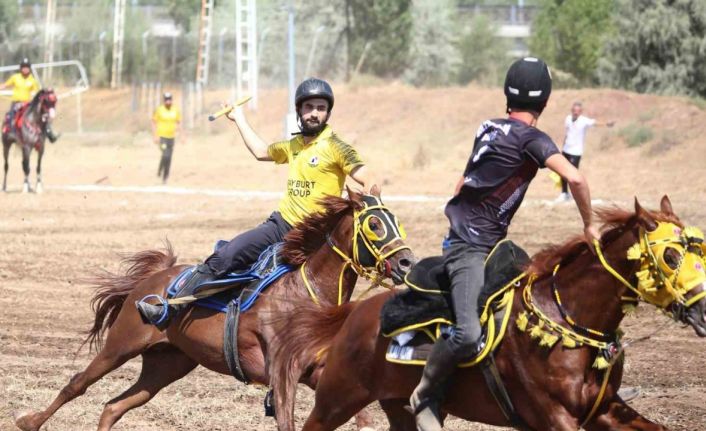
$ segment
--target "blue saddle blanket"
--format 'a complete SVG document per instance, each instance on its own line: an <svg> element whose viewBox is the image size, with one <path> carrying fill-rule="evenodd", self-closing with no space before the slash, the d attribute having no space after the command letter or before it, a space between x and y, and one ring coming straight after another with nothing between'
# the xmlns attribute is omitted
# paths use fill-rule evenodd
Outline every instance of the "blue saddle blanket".
<svg viewBox="0 0 706 431"><path fill-rule="evenodd" d="M233 272L224 277L198 285L192 293L196 293L205 288L210 287L236 285L243 285L259 280L252 292L242 296L242 302L237 304L241 312L247 311L266 288L283 275L295 269L291 265L280 262L279 253L283 243L277 243L270 246L261 253L257 261L247 270L240 272ZM195 301L194 304L200 306L222 312L226 312L230 302L238 302L241 297L239 289L233 289ZM182 271L169 285L166 292L168 298L172 298L179 290L181 285L189 278L197 266L191 266ZM228 242L226 241L219 241L216 245L216 250Z"/></svg>

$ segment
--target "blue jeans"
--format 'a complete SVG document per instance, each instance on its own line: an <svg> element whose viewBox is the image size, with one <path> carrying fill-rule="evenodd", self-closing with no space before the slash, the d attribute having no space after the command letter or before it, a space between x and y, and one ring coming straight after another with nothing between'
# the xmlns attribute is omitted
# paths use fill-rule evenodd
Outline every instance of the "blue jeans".
<svg viewBox="0 0 706 431"><path fill-rule="evenodd" d="M456 325L452 335L446 340L457 361L473 356L477 344L482 334L478 311L478 299L484 284L485 260L489 253L485 251L480 251L461 241L453 241L444 251L444 266L451 282L451 295L456 321Z"/></svg>

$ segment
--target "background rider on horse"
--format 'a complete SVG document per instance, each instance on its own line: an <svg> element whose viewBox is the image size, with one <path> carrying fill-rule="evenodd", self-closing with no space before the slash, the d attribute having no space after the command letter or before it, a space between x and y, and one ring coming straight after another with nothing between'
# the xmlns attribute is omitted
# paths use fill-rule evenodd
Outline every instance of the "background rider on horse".
<svg viewBox="0 0 706 431"><path fill-rule="evenodd" d="M320 210L319 200L328 195L340 196L348 175L367 191L373 186L373 179L355 149L340 139L327 124L334 104L334 96L331 86L321 79L311 78L300 83L295 94L295 104L300 132L290 140L278 142L269 145L257 135L247 121L242 108L237 106L228 116L236 125L249 151L260 161L273 161L278 164L290 164L286 192L279 204L278 210L274 211L265 222L252 230L241 233L216 251L199 265L175 297L190 295L200 284L222 277L233 271L247 269L269 245L283 241L285 235L309 214ZM137 306L141 314L148 322L157 322L162 315L162 304L154 305L142 302ZM173 304L174 309L169 311L178 311ZM170 312L172 318L176 313Z"/></svg>
<svg viewBox="0 0 706 431"><path fill-rule="evenodd" d="M473 149L463 174L456 187L455 195L448 203L444 212L451 223L447 244L443 253L445 269L451 281L451 293L456 322L453 333L447 338L440 337L431 351L420 382L411 396L410 403L414 411L418 429L423 431L442 430L440 407L446 383L460 361L476 356L485 346L477 308L479 294L484 285L484 265L486 257L495 245L506 236L509 225L538 169L548 167L568 182L584 223L584 232L589 245L600 238L598 228L593 221L589 188L585 179L573 165L562 155L550 137L535 126L550 96L552 84L548 66L540 59L528 57L517 61L508 70L504 87L508 117L484 121L477 132Z"/></svg>
<svg viewBox="0 0 706 431"><path fill-rule="evenodd" d="M0 90L4 90L8 88L12 88L11 103L10 110L6 116L5 120L6 128L3 128L3 133L15 133L15 117L20 108L31 101L34 96L40 89L39 84L32 74L31 64L28 58L23 58L19 66L20 72L15 73L6 81L0 85ZM50 142L55 143L58 137L51 128L50 122L45 122L45 133Z"/></svg>

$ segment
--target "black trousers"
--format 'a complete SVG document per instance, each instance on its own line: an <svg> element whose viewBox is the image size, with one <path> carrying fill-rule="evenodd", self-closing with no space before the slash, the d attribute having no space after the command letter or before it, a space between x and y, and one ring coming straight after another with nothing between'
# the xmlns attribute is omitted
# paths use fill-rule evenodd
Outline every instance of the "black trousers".
<svg viewBox="0 0 706 431"><path fill-rule="evenodd" d="M581 156L572 155L564 152L562 152L562 155L567 158L568 161L574 166L578 169L580 164ZM562 193L568 193L568 185L566 181L562 178Z"/></svg>
<svg viewBox="0 0 706 431"><path fill-rule="evenodd" d="M158 176L161 176L165 183L169 176L171 162L175 140L174 138L168 138L160 137L160 146L162 154L158 170Z"/></svg>
<svg viewBox="0 0 706 431"><path fill-rule="evenodd" d="M208 257L205 262L218 278L230 272L248 269L265 249L272 244L283 241L285 235L293 228L282 217L279 212L273 212L266 221L252 230L241 233Z"/></svg>

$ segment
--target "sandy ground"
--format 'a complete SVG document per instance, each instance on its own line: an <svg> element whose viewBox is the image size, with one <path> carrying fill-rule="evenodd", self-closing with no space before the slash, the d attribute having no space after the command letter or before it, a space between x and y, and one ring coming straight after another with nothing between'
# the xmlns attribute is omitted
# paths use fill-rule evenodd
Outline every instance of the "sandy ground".
<svg viewBox="0 0 706 431"><path fill-rule="evenodd" d="M232 196L165 193L156 188L153 193L68 191L65 186L79 184L149 187L160 186L156 176L158 153L146 132L144 114L128 112L128 93L97 91L84 95L84 135L74 134L75 121L73 101L60 106L56 128L65 132L61 141L47 150L44 168L45 194L19 194L21 179L18 151L11 156L10 192L0 197L0 430L14 430L10 414L19 409L45 407L72 375L85 366L93 356L84 351L74 356L93 317L88 304L92 292L78 280L97 268L117 270L120 254L158 247L168 237L183 263L193 263L207 255L215 239L229 237L259 223L277 204L272 198L245 199ZM373 88L340 87L333 124L342 137L356 146L372 168L380 175L385 195L428 195L437 199L419 203L395 201L390 205L406 226L411 245L419 257L438 253L441 238L447 226L441 207L465 163L478 122L490 114L501 115L500 91L472 87L416 91L396 84ZM588 150L581 167L591 183L594 197L608 203L630 206L636 194L646 206L655 207L664 192L671 196L676 210L685 222L706 227L706 185L702 174L706 161L702 137L706 129L706 112L684 100L609 91L558 91L540 124L558 141L562 140L561 123L572 100L582 99L590 115L619 121L615 128L589 131ZM625 384L642 387L643 396L632 403L640 411L675 430L704 430L706 409L706 344L689 329L672 324L628 351ZM274 421L263 418L261 405L265 389L236 383L235 379L199 369L167 388L147 405L127 414L115 428L122 430L274 430ZM176 148L168 192L180 187L196 190L255 190L273 192L281 190L287 169L253 161L230 126L223 121L189 131ZM557 192L544 172L539 174L514 222L511 237L532 252L580 231L580 221L573 204L550 205ZM94 430L103 404L127 388L139 373L140 359L134 359L90 388L86 394L58 411L43 430ZM250 114L254 126L268 140L280 139L286 92L273 90L262 95L259 112ZM649 334L668 320L645 305L623 325L629 339ZM654 130L654 140L630 149L621 139L619 130L640 125ZM301 423L312 403L311 392L305 389L296 414ZM450 420L448 430L492 429ZM215 106L222 93L207 94L207 107ZM385 429L384 418L376 409L377 429Z"/></svg>

